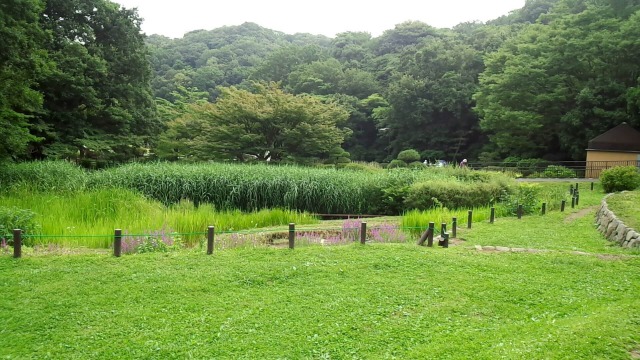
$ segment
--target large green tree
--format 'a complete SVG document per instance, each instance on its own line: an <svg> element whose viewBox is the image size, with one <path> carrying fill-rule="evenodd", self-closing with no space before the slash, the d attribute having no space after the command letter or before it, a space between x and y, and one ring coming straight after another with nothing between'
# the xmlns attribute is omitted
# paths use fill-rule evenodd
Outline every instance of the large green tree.
<svg viewBox="0 0 640 360"><path fill-rule="evenodd" d="M29 120L33 115L41 111L42 97L35 89L37 85L37 80L44 72L46 64L46 55L41 48L44 35L38 24L38 18L44 5L38 0L3 0L0 4L0 155L0 160L26 156L28 144L39 139L31 134Z"/></svg>
<svg viewBox="0 0 640 360"><path fill-rule="evenodd" d="M481 75L480 88L475 97L482 128L489 134L493 147L491 156L499 158L509 155L524 157L543 157L551 160L570 159L580 160L584 158L588 140L624 121L638 125L638 109L634 105L638 79L637 60L640 54L636 39L640 33L640 16L637 12L630 15L625 9L633 8L632 0L625 6L612 7L609 1L584 1L579 4L569 0L559 2L550 13L542 16L540 23L528 26L516 37L509 40L496 52L486 58L486 71Z"/></svg>
<svg viewBox="0 0 640 360"><path fill-rule="evenodd" d="M55 69L42 78L38 88L44 95L44 113L35 119L34 125L38 130L37 134L45 139L39 151L42 155L55 157L70 156L79 150L82 155L90 152L97 157L122 160L132 157L160 128L151 94L150 81L151 74L143 35L140 30L141 20L136 11L123 8L109 0L47 0L41 19L41 27L51 35L44 45L55 65Z"/></svg>
<svg viewBox="0 0 640 360"><path fill-rule="evenodd" d="M220 159L243 161L249 159L277 161L303 162L328 159L339 148L350 131L340 127L348 117L347 111L333 102L326 102L316 97L308 95L294 95L283 92L275 83L252 83L252 91L229 87L220 89L220 95L215 103L195 103L189 106L184 115L168 123L168 129L160 146L169 147L180 144L180 147L174 147L174 157L199 160Z"/></svg>

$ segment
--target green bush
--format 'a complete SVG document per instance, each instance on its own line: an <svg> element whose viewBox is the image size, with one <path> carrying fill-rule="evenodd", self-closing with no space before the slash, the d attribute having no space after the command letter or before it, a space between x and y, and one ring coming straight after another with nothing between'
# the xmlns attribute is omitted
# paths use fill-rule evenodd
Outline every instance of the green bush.
<svg viewBox="0 0 640 360"><path fill-rule="evenodd" d="M405 161L397 159L395 159L390 162L387 167L388 169L397 168L402 168L407 167L407 163Z"/></svg>
<svg viewBox="0 0 640 360"><path fill-rule="evenodd" d="M436 181L420 182L410 186L407 192L404 204L407 210L413 209L424 210L438 206L442 206L450 209L459 208L471 208L489 204L498 200L502 193L508 192L508 188L505 187L498 182L464 182L445 180L434 180Z"/></svg>
<svg viewBox="0 0 640 360"><path fill-rule="evenodd" d="M604 191L608 193L627 190L633 190L640 187L640 175L637 168L633 166L619 166L602 171L600 178Z"/></svg>
<svg viewBox="0 0 640 360"><path fill-rule="evenodd" d="M520 204L523 208L523 214L530 214L536 211L540 204L540 188L539 184L519 184L513 193L503 193L500 198L501 206L509 213L515 215Z"/></svg>
<svg viewBox="0 0 640 360"><path fill-rule="evenodd" d="M342 167L346 170L362 171L367 172L378 172L382 170L382 168L379 164L375 163L353 162L347 164Z"/></svg>
<svg viewBox="0 0 640 360"><path fill-rule="evenodd" d="M12 245L13 243L13 229L21 229L23 233L27 234L35 232L38 227L34 219L36 214L31 210L15 208L16 207L4 207L0 206L0 239L8 239L7 244Z"/></svg>
<svg viewBox="0 0 640 360"><path fill-rule="evenodd" d="M544 171L542 175L548 178L575 178L577 173L573 170L563 166L555 165L549 165Z"/></svg>
<svg viewBox="0 0 640 360"><path fill-rule="evenodd" d="M410 163L420 161L420 153L417 151L413 149L409 149L400 152L397 157L398 160L402 160L406 163Z"/></svg>
<svg viewBox="0 0 640 360"><path fill-rule="evenodd" d="M542 159L530 158L532 159L522 159L517 162L517 167L520 172L526 177L531 177L532 174L537 173L543 169L548 162Z"/></svg>

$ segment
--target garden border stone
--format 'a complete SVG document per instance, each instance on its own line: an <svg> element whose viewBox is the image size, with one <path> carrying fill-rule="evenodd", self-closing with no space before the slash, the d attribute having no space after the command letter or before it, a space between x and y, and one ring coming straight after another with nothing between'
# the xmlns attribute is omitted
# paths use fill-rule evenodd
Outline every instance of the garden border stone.
<svg viewBox="0 0 640 360"><path fill-rule="evenodd" d="M636 247L640 247L640 233L633 229L627 226L619 219L615 215L608 207L606 199L614 193L605 196L602 201L600 206L596 214L596 224L598 231L610 241L614 242L623 247L627 248Z"/></svg>

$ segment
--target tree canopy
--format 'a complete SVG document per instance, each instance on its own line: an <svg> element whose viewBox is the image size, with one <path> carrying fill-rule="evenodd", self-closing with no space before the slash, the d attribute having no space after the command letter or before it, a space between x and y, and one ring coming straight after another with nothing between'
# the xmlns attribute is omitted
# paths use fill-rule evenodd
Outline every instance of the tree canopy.
<svg viewBox="0 0 640 360"><path fill-rule="evenodd" d="M523 7L491 21L462 23L450 29L439 29L418 21L402 22L376 38L365 32L343 32L332 38L310 34L285 34L250 23L207 30L195 30L178 39L142 34L138 13L107 0L5 0L0 8L0 159L82 158L124 161L145 153L171 159L264 159L267 151L273 161L305 161L349 155L352 160L390 162L403 150L415 149L422 159L458 161L462 158L496 160L511 156L552 160L583 160L588 140L624 121L640 129L640 86L636 60L640 55L640 0L527 0ZM312 134L302 126L278 133L307 137L310 146L271 139L258 131L286 128L275 109L286 114L291 123L298 111L301 122L324 134ZM233 102L253 111L240 114ZM222 135L241 139L226 145Z"/></svg>
<svg viewBox="0 0 640 360"><path fill-rule="evenodd" d="M215 103L199 102L190 104L182 116L168 123L168 130L160 147L174 151L165 152L164 156L197 160L224 159L239 161L253 160L278 162L282 161L299 162L328 159L331 153L339 148L350 131L339 127L348 118L348 113L334 102L324 101L317 97L309 95L294 95L284 92L274 83L253 83L251 91L230 87L220 89L220 94Z"/></svg>

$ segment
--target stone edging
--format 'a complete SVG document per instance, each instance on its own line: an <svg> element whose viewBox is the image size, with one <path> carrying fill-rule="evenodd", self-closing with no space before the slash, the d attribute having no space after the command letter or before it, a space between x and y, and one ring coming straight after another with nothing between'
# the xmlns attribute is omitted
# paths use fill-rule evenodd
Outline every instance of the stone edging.
<svg viewBox="0 0 640 360"><path fill-rule="evenodd" d="M609 240L617 243L621 246L627 248L640 247L640 234L633 229L625 225L621 220L617 218L613 212L608 209L606 199L613 194L608 194L603 199L600 207L596 214L596 224L598 227L598 231L604 235Z"/></svg>

